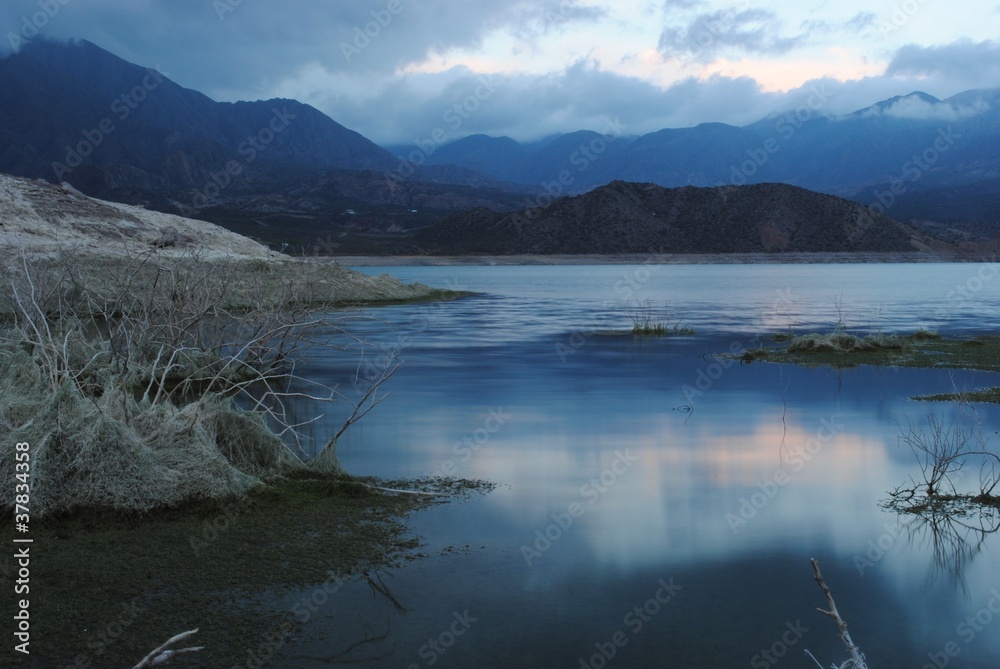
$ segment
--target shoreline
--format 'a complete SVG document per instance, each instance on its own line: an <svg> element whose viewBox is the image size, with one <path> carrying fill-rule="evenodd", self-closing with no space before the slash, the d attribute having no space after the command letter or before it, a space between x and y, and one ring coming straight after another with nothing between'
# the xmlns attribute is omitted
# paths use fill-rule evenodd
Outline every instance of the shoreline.
<svg viewBox="0 0 1000 669"><path fill-rule="evenodd" d="M338 264L344 267L443 266L526 266L658 264L681 265L788 264L879 264L981 262L993 259L972 254L952 255L923 252L891 253L861 253L840 252L836 253L757 253L735 254L642 254L538 255L518 254L506 256L485 255L429 256L403 255L378 256L366 255L352 255L317 257L314 261Z"/></svg>

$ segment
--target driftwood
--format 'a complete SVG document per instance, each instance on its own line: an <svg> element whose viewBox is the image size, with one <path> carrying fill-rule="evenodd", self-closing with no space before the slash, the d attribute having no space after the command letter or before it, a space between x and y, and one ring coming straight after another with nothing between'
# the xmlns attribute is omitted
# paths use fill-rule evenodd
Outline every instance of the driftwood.
<svg viewBox="0 0 1000 669"><path fill-rule="evenodd" d="M133 669L145 669L158 666L167 663L174 657L181 654L196 652L203 650L203 647L192 647L174 650L169 647L185 640L197 633L197 628L176 635L151 652L138 663Z"/></svg>
<svg viewBox="0 0 1000 669"><path fill-rule="evenodd" d="M868 669L862 653L850 637L847 624L840 615L829 587L826 584L821 575L817 559L810 559L814 572L814 579L820 586L829 605L829 611L817 607L817 611L834 619L838 627L840 637L850 654L850 659L841 664L839 669Z"/></svg>

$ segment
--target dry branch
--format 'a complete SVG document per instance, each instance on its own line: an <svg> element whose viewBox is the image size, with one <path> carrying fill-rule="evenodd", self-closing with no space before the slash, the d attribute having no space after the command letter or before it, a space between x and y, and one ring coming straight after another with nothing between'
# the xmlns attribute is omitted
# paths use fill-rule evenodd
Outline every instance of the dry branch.
<svg viewBox="0 0 1000 669"><path fill-rule="evenodd" d="M839 635L852 657L841 665L840 669L867 669L863 655L850 637L847 624L840 615L829 587L826 584L821 575L817 559L810 559L814 572L814 579L820 586L829 605L829 611L817 607L817 611L834 619L838 627Z"/></svg>
<svg viewBox="0 0 1000 669"><path fill-rule="evenodd" d="M201 651L204 647L190 647L176 650L170 649L170 646L185 640L197 633L197 628L176 635L151 652L138 663L133 669L145 669L158 666L168 662L177 655Z"/></svg>

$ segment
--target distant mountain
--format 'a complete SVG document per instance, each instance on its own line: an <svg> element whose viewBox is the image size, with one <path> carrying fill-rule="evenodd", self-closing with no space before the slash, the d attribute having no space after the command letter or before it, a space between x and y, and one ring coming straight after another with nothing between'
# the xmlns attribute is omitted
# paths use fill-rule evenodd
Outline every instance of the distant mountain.
<svg viewBox="0 0 1000 669"><path fill-rule="evenodd" d="M844 252L893 252L927 250L935 243L912 228L854 202L784 184L762 184L742 186L664 188L653 184L616 181L583 195L558 200L547 206L510 213L498 213L482 209L460 214L418 234L415 241L433 253L546 254L717 253Z"/></svg>
<svg viewBox="0 0 1000 669"><path fill-rule="evenodd" d="M87 41L68 42L34 41L0 61L0 172L59 183L65 181L89 195L211 221L277 246L294 243L298 248L328 250L350 244L352 237L374 237L378 243L388 230L407 230L431 224L456 211L485 206L501 210L514 210L529 190L453 164L412 169L391 154L308 105L285 99L221 104L196 91L183 88L155 69L133 65ZM345 234L347 241L330 244L325 240ZM390 178L405 167L405 178Z"/></svg>
<svg viewBox="0 0 1000 669"><path fill-rule="evenodd" d="M285 99L251 102L219 103L200 93L181 87L154 69L133 65L87 41L68 43L32 41L15 54L0 60L0 88L5 99L0 107L0 171L110 191L118 187L152 187L179 186L199 188L227 181L235 178L264 178L282 169L385 169L397 163L391 155L359 134L340 125L311 106Z"/></svg>
<svg viewBox="0 0 1000 669"><path fill-rule="evenodd" d="M428 159L428 164L454 163L507 180L544 188L556 181L562 171L568 173L566 192L575 195L617 179L653 183L664 187L736 185L780 182L847 197L891 211L904 193L934 191L948 200L946 190L1000 177L1000 89L967 91L943 101L921 92L896 97L840 117L823 114L823 98L817 97L813 104L742 127L710 122L690 128L665 129L638 137L610 134L572 133L539 146L519 144L510 138L468 137L442 147Z"/></svg>
<svg viewBox="0 0 1000 669"><path fill-rule="evenodd" d="M539 201L581 194L618 180L672 187L785 183L850 198L949 239L979 240L998 229L997 185L1000 181L1000 89L968 91L943 101L921 92L893 98L845 116L827 117L822 102L743 127L708 122L692 128L666 129L636 137L612 119L599 131L577 131L528 144L477 134L423 153L418 168L409 157L417 147L394 147L391 153L313 108L293 100L221 103L178 85L155 69L133 65L87 41L64 43L35 40L0 61L0 172L68 183L89 195L209 220L275 245L296 244L304 252L319 239L344 239L336 248L379 250L410 242L417 231L436 226L454 213L480 207L507 213Z"/></svg>

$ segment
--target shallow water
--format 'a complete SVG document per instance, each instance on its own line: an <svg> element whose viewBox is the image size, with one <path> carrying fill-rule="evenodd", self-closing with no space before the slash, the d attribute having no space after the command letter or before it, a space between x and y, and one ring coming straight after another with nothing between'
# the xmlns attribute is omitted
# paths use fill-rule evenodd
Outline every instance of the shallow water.
<svg viewBox="0 0 1000 669"><path fill-rule="evenodd" d="M912 402L910 395L1000 384L997 374L949 370L831 369L722 362L709 354L740 351L777 332L827 330L839 321L855 329L908 332L922 327L952 334L997 330L1000 284L989 265L830 265L367 268L428 284L483 293L460 301L382 308L358 326L370 340L400 347L404 367L386 385L392 396L339 440L342 463L354 474L399 478L441 473L496 481L501 487L485 497L433 508L411 519L432 557L382 576L405 612L357 581L325 597L301 638L282 650L282 666L326 667L331 656L373 667L728 667L813 666L806 648L825 666L847 659L832 620L815 611L825 604L808 561L815 556L870 667L996 667L1000 661L1000 577L996 538L959 527L935 529L881 509L887 491L919 474L913 456L897 439L910 422L921 426L929 410L955 418L953 406ZM695 334L650 339L599 333L632 326L628 314L647 301L665 319L694 329ZM357 367L356 352L310 359L306 375L329 381L347 379ZM981 404L975 408L991 436L1000 424L1000 411ZM326 437L339 418L335 411L314 426L317 440ZM303 417L317 408L301 404Z"/></svg>

